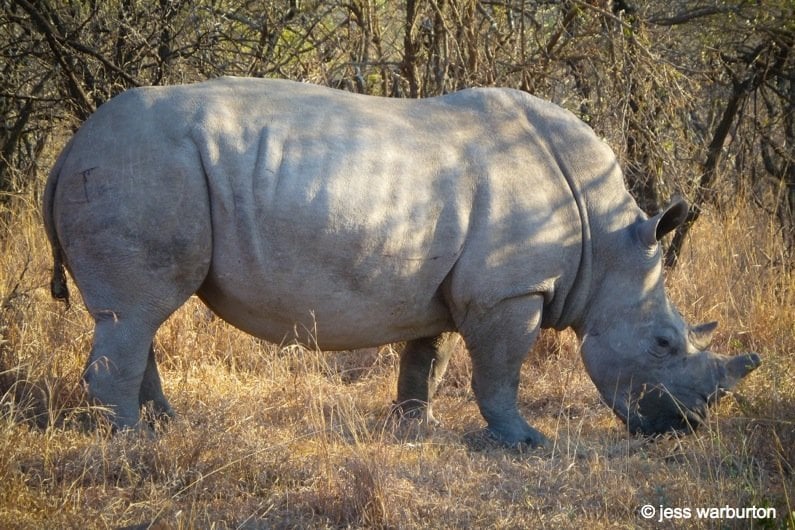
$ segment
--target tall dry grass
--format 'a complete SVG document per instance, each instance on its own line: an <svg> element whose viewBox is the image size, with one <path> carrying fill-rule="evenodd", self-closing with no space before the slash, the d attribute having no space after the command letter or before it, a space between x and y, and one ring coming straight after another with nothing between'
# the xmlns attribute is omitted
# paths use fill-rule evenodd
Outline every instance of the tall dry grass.
<svg viewBox="0 0 795 530"><path fill-rule="evenodd" d="M716 351L758 350L765 362L717 410L709 427L694 435L650 441L628 435L619 421L602 404L581 366L573 333L544 333L524 368L519 406L529 419L555 441L552 449L529 451L493 447L477 435L483 424L469 387L470 369L461 341L452 336L449 347L458 349L435 406L443 426L392 423L388 410L396 388L397 352L391 346L360 352L323 353L292 346L278 347L249 337L215 318L196 300L189 301L161 329L156 340L164 384L179 417L152 436L116 435L93 425L79 380L91 340L91 323L77 297L69 311L48 298L49 256L34 199L15 197L0 217L0 528L308 528L531 528L745 527L786 528L795 504L795 378L793 372L795 286L783 263L774 229L744 208L701 217L679 268L669 276L670 293L686 317L695 321L720 320ZM659 508L723 507L775 507L778 518L767 521L679 519L659 523ZM651 520L642 518L639 509L648 503L658 511Z"/></svg>

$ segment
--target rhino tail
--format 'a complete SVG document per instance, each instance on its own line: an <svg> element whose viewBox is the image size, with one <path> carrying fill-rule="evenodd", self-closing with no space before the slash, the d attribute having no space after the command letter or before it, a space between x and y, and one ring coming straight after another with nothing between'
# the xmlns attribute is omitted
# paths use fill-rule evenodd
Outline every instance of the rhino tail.
<svg viewBox="0 0 795 530"><path fill-rule="evenodd" d="M50 173L44 190L42 212L45 230L52 250L53 262L53 267L50 285L50 291L53 298L64 301L68 308L70 304L69 299L69 292L65 270L65 259L63 250L55 228L54 211L55 194L60 172L71 146L71 140L58 158Z"/></svg>
<svg viewBox="0 0 795 530"><path fill-rule="evenodd" d="M51 294L54 299L61 300L65 302L67 309L70 305L70 296L62 257L60 251L54 251L54 262L50 285L50 290Z"/></svg>

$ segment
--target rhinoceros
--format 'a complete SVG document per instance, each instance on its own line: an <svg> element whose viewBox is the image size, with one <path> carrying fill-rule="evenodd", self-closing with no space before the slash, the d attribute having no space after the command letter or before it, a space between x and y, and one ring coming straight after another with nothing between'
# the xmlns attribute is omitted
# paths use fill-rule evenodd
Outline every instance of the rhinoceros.
<svg viewBox="0 0 795 530"><path fill-rule="evenodd" d="M544 445L546 437L527 423L516 406L520 369L541 328L573 328L580 339L583 364L602 397L634 434L689 430L705 420L710 405L761 362L756 352L728 357L707 350L715 323L689 327L664 293L660 239L684 221L688 206L678 199L650 219L628 194L614 152L585 124L565 109L517 90L481 87L417 101L359 95L291 81L227 77L195 84L130 89L101 106L79 129L54 164L44 193L43 214L54 257L52 294L69 300L64 267L70 272L95 323L93 345L84 375L90 398L108 407L117 429L141 427L140 408L147 402L160 414L173 415L161 385L151 342L159 326L194 293L218 316L244 331L271 342L299 341L327 350L356 349L403 341L396 397L403 411L432 420L431 402L448 363L449 351L439 347L441 335L454 330L462 335L471 358L473 392L489 433L506 444Z"/></svg>

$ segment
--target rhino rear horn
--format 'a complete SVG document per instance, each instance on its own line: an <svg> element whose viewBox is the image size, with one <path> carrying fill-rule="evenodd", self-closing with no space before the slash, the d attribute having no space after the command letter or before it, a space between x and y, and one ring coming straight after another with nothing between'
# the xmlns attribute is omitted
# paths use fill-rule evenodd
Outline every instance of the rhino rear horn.
<svg viewBox="0 0 795 530"><path fill-rule="evenodd" d="M675 198L663 211L643 222L638 229L638 235L641 242L648 247L654 247L661 238L681 225L686 220L689 210L688 204L680 198Z"/></svg>
<svg viewBox="0 0 795 530"><path fill-rule="evenodd" d="M702 324L690 328L689 333L689 340L694 347L700 351L706 350L712 342L714 332L718 325L718 322L715 321Z"/></svg>

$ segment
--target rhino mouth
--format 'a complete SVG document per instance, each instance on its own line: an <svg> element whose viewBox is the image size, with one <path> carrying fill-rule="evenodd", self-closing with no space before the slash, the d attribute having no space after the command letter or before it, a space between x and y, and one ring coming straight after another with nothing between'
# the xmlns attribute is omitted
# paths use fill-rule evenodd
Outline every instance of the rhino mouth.
<svg viewBox="0 0 795 530"><path fill-rule="evenodd" d="M724 390L720 388L710 394L695 394L691 392L687 399L677 398L675 394L664 386L645 386L638 397L628 399L618 407L614 407L615 414L627 425L630 434L657 435L672 433L689 433L694 431L700 426L708 422L710 415L710 406L715 403Z"/></svg>

